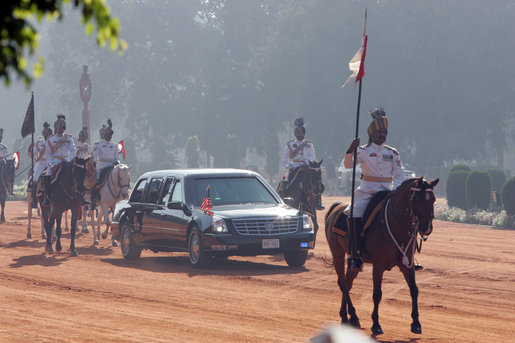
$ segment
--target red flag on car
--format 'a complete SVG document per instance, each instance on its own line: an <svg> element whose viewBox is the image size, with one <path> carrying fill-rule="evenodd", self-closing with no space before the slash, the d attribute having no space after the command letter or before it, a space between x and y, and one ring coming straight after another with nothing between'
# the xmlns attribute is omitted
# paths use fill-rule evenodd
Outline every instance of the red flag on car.
<svg viewBox="0 0 515 343"><path fill-rule="evenodd" d="M118 148L120 153L122 154L124 160L125 160L126 154L124 146L124 142L122 139L118 144Z"/></svg>
<svg viewBox="0 0 515 343"><path fill-rule="evenodd" d="M364 68L368 36L367 34L363 34L362 43L360 48L358 51L350 61L349 64L349 68L352 73L345 82L342 88L346 86L354 77L355 79L355 85L365 75Z"/></svg>
<svg viewBox="0 0 515 343"><path fill-rule="evenodd" d="M207 214L211 216L213 215L212 208L212 201L210 195L210 186L207 186L205 196L202 202L200 210Z"/></svg>

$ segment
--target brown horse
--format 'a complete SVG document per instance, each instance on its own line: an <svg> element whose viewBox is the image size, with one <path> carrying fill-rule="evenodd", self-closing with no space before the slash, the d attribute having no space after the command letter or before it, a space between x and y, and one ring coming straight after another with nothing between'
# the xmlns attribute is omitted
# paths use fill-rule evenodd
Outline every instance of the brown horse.
<svg viewBox="0 0 515 343"><path fill-rule="evenodd" d="M71 239L70 248L71 256L78 256L75 246L75 237L77 220L80 216L82 211L80 197L78 190L78 186L80 182L84 183L85 175L85 168L86 160L76 158L71 163L61 162L60 173L57 180L50 185L50 205L44 205L44 196L38 193L38 200L40 204L42 216L46 233L46 245L45 250L49 253L53 253L52 240L52 228L56 222L55 232L56 236L56 250L59 252L63 249L60 241L61 235L61 221L63 212L67 210L71 211Z"/></svg>
<svg viewBox="0 0 515 343"><path fill-rule="evenodd" d="M284 180L278 185L277 190L279 194L282 198L292 198L293 202L290 205L309 215L311 218L314 226L315 238L318 229L316 207L317 197L321 195L324 190L324 186L322 182L322 174L320 166L321 166L323 160L318 161L310 161L310 166L303 166L299 167L292 172L288 182L284 187Z"/></svg>
<svg viewBox="0 0 515 343"><path fill-rule="evenodd" d="M0 204L1 208L0 219L0 223L5 221L4 209L7 196L12 193L12 188L14 183L15 175L15 171L14 160L0 159Z"/></svg>
<svg viewBox="0 0 515 343"><path fill-rule="evenodd" d="M428 181L421 177L407 179L394 191L388 194L379 211L365 231L361 252L364 261L373 264L373 293L374 309L372 315L373 322L372 333L378 335L384 333L379 323L378 308L382 296L381 285L384 272L398 265L409 287L412 300L412 315L411 331L418 334L422 332L418 311L418 288L415 281L414 256L417 243L417 234L421 235L424 240L432 231L433 209L435 198L433 191L439 180ZM342 294L340 313L342 323L350 322L352 326L361 327L350 297L350 291L357 272L345 271L346 255L349 250L348 239L337 233L346 230L335 226L346 222L344 213L340 213L346 208L339 203L334 203L327 213L325 218L326 236L333 258L333 264L338 277L338 284Z"/></svg>

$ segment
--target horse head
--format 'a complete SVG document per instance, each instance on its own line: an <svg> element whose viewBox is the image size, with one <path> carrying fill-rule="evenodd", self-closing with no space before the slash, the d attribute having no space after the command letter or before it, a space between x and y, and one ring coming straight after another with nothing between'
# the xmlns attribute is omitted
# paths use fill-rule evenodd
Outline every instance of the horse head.
<svg viewBox="0 0 515 343"><path fill-rule="evenodd" d="M114 171L112 171L116 173L117 186L120 188L119 195L120 193L119 198L123 200L128 198L128 194L130 185L130 170L131 170L133 166L128 166L124 164L118 164L117 166L116 164Z"/></svg>
<svg viewBox="0 0 515 343"><path fill-rule="evenodd" d="M72 167L72 177L75 184L77 184L84 183L86 176L86 166L91 157L84 159L77 157L70 164Z"/></svg>
<svg viewBox="0 0 515 343"><path fill-rule="evenodd" d="M310 180L311 180L311 191L314 195L318 195L322 194L324 190L324 186L322 182L322 174L321 165L323 161L323 160L318 161L312 160L314 161L310 161L310 166L308 167Z"/></svg>
<svg viewBox="0 0 515 343"><path fill-rule="evenodd" d="M411 201L411 215L413 219L413 222L421 236L427 236L432 233L433 228L432 221L434 217L434 204L436 199L433 190L440 180L429 181L420 176L410 187L411 195L410 197Z"/></svg>

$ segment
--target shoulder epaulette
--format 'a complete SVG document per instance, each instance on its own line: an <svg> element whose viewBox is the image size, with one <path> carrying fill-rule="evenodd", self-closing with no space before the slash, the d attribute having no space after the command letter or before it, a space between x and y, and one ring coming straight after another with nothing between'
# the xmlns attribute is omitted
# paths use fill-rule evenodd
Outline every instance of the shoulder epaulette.
<svg viewBox="0 0 515 343"><path fill-rule="evenodd" d="M67 133L64 133L64 137L69 138L67 137L72 137L72 135Z"/></svg>
<svg viewBox="0 0 515 343"><path fill-rule="evenodd" d="M387 145L384 145L385 148L391 150L394 154L399 155L399 152L394 148Z"/></svg>
<svg viewBox="0 0 515 343"><path fill-rule="evenodd" d="M305 139L304 141L307 143L312 143L312 141L310 140Z"/></svg>

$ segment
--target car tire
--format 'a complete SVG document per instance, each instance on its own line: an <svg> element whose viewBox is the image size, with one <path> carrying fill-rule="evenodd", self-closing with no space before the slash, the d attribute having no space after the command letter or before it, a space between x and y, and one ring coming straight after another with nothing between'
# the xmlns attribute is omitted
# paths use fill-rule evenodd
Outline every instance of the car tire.
<svg viewBox="0 0 515 343"><path fill-rule="evenodd" d="M202 244L202 238L200 230L197 226L193 226L189 234L188 239L188 250L189 260L191 265L196 268L203 268L208 266L212 263L214 259L212 255L205 251L205 249Z"/></svg>
<svg viewBox="0 0 515 343"><path fill-rule="evenodd" d="M122 225L120 230L121 244L121 251L124 258L128 260L135 260L139 258L141 254L142 248L138 247L135 243L133 239L133 233L131 229L131 225L128 221L124 221Z"/></svg>
<svg viewBox="0 0 515 343"><path fill-rule="evenodd" d="M304 265L307 259L308 251L306 250L291 250L289 251L285 251L283 254L287 264L291 267L299 267Z"/></svg>

